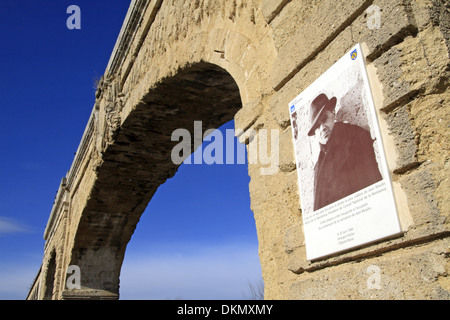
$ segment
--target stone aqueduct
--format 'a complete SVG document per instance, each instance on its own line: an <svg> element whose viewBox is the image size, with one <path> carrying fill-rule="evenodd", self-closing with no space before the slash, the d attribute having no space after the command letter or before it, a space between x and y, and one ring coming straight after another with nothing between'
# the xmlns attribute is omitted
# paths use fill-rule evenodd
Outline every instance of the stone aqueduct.
<svg viewBox="0 0 450 320"><path fill-rule="evenodd" d="M280 148L278 171L272 175L260 175L261 164L249 164L251 206L257 228L266 299L446 299L450 298L449 263L449 129L450 122L449 61L449 7L445 0L227 0L132 0L131 4L106 71L99 84L94 107L70 170L62 181L44 233L45 250L42 264L27 299L118 299L120 271L126 247L145 208L159 186L176 173L178 167L170 160L171 150L177 142L171 141L171 133L177 128L193 128L195 120L203 120L203 128L216 128L234 118L236 127L243 130L278 129ZM297 178L288 108L288 103L357 43L363 44L402 229L402 235L315 261L306 260ZM68 289L66 283L69 265L79 266L81 273L81 289ZM368 267L376 265L381 273L380 289L372 290L367 286ZM370 28L371 8L379 9L381 26Z"/></svg>

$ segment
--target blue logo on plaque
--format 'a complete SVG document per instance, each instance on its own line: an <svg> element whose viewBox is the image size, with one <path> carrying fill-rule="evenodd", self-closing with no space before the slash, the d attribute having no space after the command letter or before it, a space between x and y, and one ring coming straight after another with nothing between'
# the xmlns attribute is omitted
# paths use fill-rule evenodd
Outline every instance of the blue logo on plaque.
<svg viewBox="0 0 450 320"><path fill-rule="evenodd" d="M354 60L356 59L358 54L357 53L357 49L355 49L355 50L351 52L351 59Z"/></svg>
<svg viewBox="0 0 450 320"><path fill-rule="evenodd" d="M291 113L293 113L295 110L295 105L291 106L290 109Z"/></svg>

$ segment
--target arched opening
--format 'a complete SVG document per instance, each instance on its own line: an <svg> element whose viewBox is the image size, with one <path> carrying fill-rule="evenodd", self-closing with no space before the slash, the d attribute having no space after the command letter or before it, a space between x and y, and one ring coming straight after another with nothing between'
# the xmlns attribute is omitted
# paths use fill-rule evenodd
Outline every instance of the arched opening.
<svg viewBox="0 0 450 320"><path fill-rule="evenodd" d="M57 252L53 251L50 256L50 259L48 263L46 275L45 280L44 292L44 296L43 300L52 300L53 297L54 285L56 270L56 253Z"/></svg>
<svg viewBox="0 0 450 320"><path fill-rule="evenodd" d="M103 290L119 295L119 277L126 247L145 209L159 187L175 174L181 164L173 161L172 151L179 142L172 139L173 132L179 128L188 132L193 139L188 151L196 151L201 139L196 139L197 122L201 121L203 130L219 127L232 120L242 105L238 86L230 74L219 66L204 62L200 62L185 67L148 90L148 92L130 112L118 130L113 134L113 141L102 154L102 164L97 168L96 179L78 226L70 264L79 266L81 270L81 286L86 289Z"/></svg>
<svg viewBox="0 0 450 320"><path fill-rule="evenodd" d="M235 300L252 298L251 285L255 286L262 282L261 269L258 253L258 242L254 218L250 208L248 165L246 159L245 145L240 144L234 134L234 120L223 125L216 131L180 166L176 175L160 187L148 205L127 248L120 278L120 299L173 299L202 300L208 299ZM207 164L211 150L216 162ZM202 162L197 161L203 156Z"/></svg>

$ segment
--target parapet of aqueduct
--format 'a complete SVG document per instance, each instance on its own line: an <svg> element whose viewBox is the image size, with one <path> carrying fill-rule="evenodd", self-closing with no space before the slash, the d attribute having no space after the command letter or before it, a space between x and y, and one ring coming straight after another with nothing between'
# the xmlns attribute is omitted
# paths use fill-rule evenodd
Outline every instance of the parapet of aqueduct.
<svg viewBox="0 0 450 320"><path fill-rule="evenodd" d="M175 142L171 141L171 133L177 128L193 129L194 121L203 121L203 128L216 128L234 118L236 127L243 130L278 129L281 149L277 174L260 175L261 164L249 164L251 208L254 214L259 243L259 253L267 299L446 299L450 298L449 263L449 196L450 192L449 131L450 119L449 62L449 8L446 0L201 0L189 1L167 0L133 0L106 70L98 87L95 104L70 170L63 179L44 233L45 246L42 264L27 299L118 299L120 271L126 247L146 206L159 186L176 173L178 167L169 158ZM288 104L358 42L363 46L371 85L402 230L400 235L313 261L306 260L301 210ZM67 289L68 267L72 265L80 266L81 274L81 289ZM367 285L368 267L377 265L382 275L379 289L371 290ZM368 28L371 5L379 9L381 24L376 28Z"/></svg>

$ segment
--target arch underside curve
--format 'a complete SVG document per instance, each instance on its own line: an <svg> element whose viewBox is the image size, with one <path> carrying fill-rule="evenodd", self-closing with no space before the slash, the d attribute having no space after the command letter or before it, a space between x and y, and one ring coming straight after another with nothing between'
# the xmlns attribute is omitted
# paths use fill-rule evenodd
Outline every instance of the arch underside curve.
<svg viewBox="0 0 450 320"><path fill-rule="evenodd" d="M126 247L146 206L160 185L176 173L178 166L171 159L171 151L178 141L171 141L172 132L179 128L187 129L194 136L194 121L202 121L203 129L217 128L221 125L231 120L242 105L238 86L230 74L219 66L204 62L200 62L188 66L154 86L142 100L133 109L115 133L113 141L102 154L102 161L96 170L96 179L78 226L72 251L70 264L77 265L81 268L81 289L98 289L118 295L120 270ZM198 146L191 145L191 153Z"/></svg>

